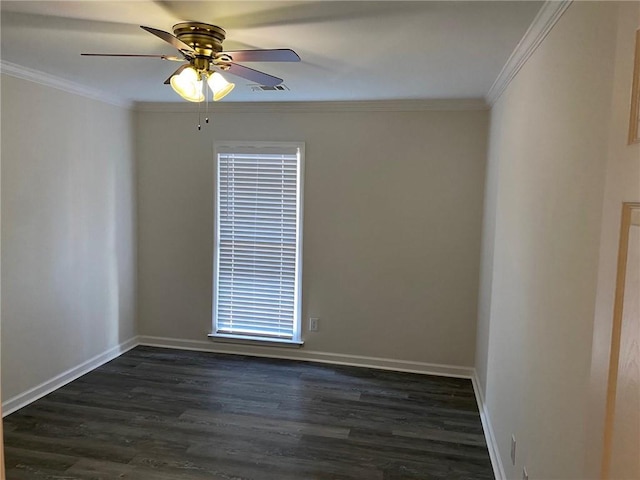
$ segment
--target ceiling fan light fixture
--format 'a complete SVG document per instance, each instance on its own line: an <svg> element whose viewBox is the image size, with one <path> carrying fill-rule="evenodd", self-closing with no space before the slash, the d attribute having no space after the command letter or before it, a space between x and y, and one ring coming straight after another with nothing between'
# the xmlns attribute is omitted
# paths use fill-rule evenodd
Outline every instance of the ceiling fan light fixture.
<svg viewBox="0 0 640 480"><path fill-rule="evenodd" d="M219 73L211 70L221 70L243 78L264 87L277 87L284 81L280 78L240 64L246 62L299 62L300 58L297 53L288 48L272 49L257 49L225 51L222 44L226 37L226 32L218 26L200 22L183 22L173 26L173 34L156 28L141 26L142 29L168 43L180 52L180 56L160 55L151 54L87 53L80 54L88 56L156 58L187 63L178 68L165 83L171 85L174 91L184 99L193 102L201 102L205 100L204 88L203 84L206 80L213 93L213 101L219 101L232 91L235 85L226 81Z"/></svg>
<svg viewBox="0 0 640 480"><path fill-rule="evenodd" d="M235 84L227 81L221 74L217 72L213 72L208 78L207 83L209 87L213 93L213 100L218 101L225 97L229 93L235 88Z"/></svg>
<svg viewBox="0 0 640 480"><path fill-rule="evenodd" d="M203 83L199 73L192 67L186 67L180 74L172 76L170 80L170 83L174 91L180 95L184 99L193 102L202 102L204 99L204 95L202 92Z"/></svg>

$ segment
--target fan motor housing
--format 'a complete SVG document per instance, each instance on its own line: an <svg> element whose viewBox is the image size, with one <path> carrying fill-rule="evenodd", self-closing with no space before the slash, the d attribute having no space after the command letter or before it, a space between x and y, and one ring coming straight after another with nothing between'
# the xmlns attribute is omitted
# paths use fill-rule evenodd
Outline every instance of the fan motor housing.
<svg viewBox="0 0 640 480"><path fill-rule="evenodd" d="M194 49L197 57L202 57L211 58L217 53L223 51L222 43L226 37L226 33L224 29L214 25L198 22L183 22L173 26L174 35L180 40Z"/></svg>

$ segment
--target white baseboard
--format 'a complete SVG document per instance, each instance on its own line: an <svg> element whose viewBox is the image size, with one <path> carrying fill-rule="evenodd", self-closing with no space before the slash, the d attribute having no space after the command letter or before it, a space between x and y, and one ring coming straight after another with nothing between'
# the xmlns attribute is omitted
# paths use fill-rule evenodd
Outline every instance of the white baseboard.
<svg viewBox="0 0 640 480"><path fill-rule="evenodd" d="M508 480L500 457L494 432L491 423L484 397L484 394L475 367L471 378L478 405L482 425L492 465L496 480Z"/></svg>
<svg viewBox="0 0 640 480"><path fill-rule="evenodd" d="M272 346L258 346L241 344L219 343L212 341L183 340L171 338L148 336L139 336L138 340L140 345L179 349L243 355L305 361L363 367L414 373L465 378L472 378L474 371L473 367L465 367L390 359L364 356L330 353L300 349L295 349Z"/></svg>
<svg viewBox="0 0 640 480"><path fill-rule="evenodd" d="M122 354L135 347L139 344L138 337L134 337L86 361L81 364L66 371L24 392L2 402L2 411L3 417L12 413L61 387Z"/></svg>

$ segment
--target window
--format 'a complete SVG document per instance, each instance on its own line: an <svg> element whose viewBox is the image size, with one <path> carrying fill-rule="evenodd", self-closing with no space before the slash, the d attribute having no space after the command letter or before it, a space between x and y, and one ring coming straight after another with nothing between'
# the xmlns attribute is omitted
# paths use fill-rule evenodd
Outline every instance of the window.
<svg viewBox="0 0 640 480"><path fill-rule="evenodd" d="M227 143L216 145L216 179L213 318L214 336L295 343L300 343L301 300L300 296L302 217L302 188L304 144L292 143Z"/></svg>

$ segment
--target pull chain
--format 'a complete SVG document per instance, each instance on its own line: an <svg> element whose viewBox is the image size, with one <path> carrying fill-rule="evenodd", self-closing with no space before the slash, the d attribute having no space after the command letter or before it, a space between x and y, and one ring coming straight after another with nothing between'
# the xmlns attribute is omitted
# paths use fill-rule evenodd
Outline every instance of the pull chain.
<svg viewBox="0 0 640 480"><path fill-rule="evenodd" d="M205 105L205 124L209 124L209 114L208 110L209 102L209 89L205 87L205 81L203 78L202 82L202 89L203 87L202 93L204 93ZM201 103L203 102L198 102L198 121L197 128L200 132L202 128L202 112Z"/></svg>
<svg viewBox="0 0 640 480"><path fill-rule="evenodd" d="M208 88L202 87L205 88L205 107L206 111L205 116L205 123L208 124L209 122L208 110L209 100L209 93L210 89Z"/></svg>
<svg viewBox="0 0 640 480"><path fill-rule="evenodd" d="M201 102L198 102L198 122L197 127L198 131L201 131ZM200 72L199 74L198 74L202 79ZM202 86L204 83L203 81Z"/></svg>

